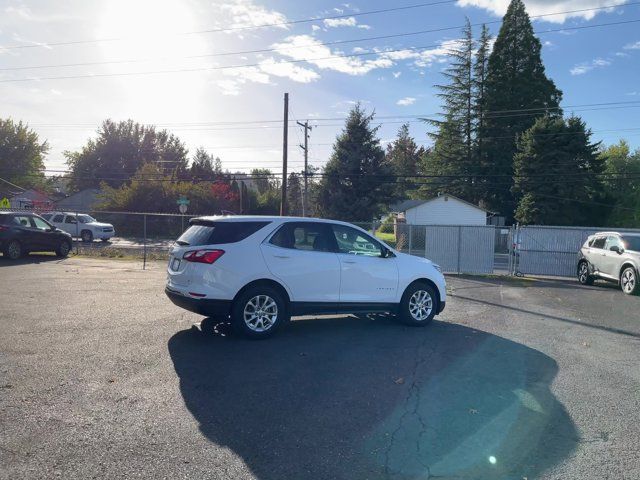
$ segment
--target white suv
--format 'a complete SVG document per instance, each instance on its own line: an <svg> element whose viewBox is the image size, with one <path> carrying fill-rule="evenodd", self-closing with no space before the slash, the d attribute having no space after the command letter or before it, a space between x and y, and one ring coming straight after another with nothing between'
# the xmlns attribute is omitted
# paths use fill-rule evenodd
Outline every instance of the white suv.
<svg viewBox="0 0 640 480"><path fill-rule="evenodd" d="M231 317L234 328L251 337L258 338L270 335L293 315L369 312L394 312L408 325L424 326L444 309L446 300L445 281L440 268L429 260L397 252L359 228L344 222L308 218L230 216L226 217L203 217L192 219L188 228L171 249L167 274L166 295L178 306L203 315Z"/></svg>
<svg viewBox="0 0 640 480"><path fill-rule="evenodd" d="M51 212L42 215L46 220L57 228L66 232L75 237L81 238L83 242L91 242L95 239L99 239L106 242L116 234L113 225L99 222L94 218L86 214L81 214L58 212Z"/></svg>

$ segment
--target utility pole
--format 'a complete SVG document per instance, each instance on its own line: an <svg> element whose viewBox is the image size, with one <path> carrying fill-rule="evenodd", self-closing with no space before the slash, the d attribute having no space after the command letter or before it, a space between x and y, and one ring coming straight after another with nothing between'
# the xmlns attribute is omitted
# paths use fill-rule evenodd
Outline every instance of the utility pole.
<svg viewBox="0 0 640 480"><path fill-rule="evenodd" d="M304 128L304 145L299 145L304 153L304 185L302 206L303 212L303 216L306 216L307 208L308 184L308 140L309 136L308 132L313 128L308 124L308 120L306 120L304 124L298 121L296 123Z"/></svg>
<svg viewBox="0 0 640 480"><path fill-rule="evenodd" d="M282 182L280 216L287 216L287 166L288 132L288 103L289 97L288 93L284 93L284 113L283 136L283 159Z"/></svg>

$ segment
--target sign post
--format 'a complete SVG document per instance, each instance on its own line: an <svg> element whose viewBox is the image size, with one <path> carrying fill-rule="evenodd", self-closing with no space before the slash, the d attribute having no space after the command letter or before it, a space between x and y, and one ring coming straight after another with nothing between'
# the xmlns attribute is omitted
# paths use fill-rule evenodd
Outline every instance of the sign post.
<svg viewBox="0 0 640 480"><path fill-rule="evenodd" d="M188 198L184 196L180 196L176 203L177 203L179 210L181 214L181 231L184 232L184 215L187 211L187 207L190 203L190 202Z"/></svg>

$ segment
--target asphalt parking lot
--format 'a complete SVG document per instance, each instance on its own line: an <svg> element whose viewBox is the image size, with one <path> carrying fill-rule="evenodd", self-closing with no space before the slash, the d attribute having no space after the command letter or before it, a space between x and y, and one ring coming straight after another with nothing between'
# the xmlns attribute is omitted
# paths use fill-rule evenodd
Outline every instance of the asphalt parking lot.
<svg viewBox="0 0 640 480"><path fill-rule="evenodd" d="M13 264L0 257L0 479L74 478L349 479L639 479L640 471L640 297L628 297L612 286L580 287L572 281L448 277L450 295L445 312L427 329L404 327L383 316L298 319L270 340L255 342L234 336L226 326L179 309L163 296L164 263L153 263L143 272L139 262L74 258L64 260L41 256Z"/></svg>

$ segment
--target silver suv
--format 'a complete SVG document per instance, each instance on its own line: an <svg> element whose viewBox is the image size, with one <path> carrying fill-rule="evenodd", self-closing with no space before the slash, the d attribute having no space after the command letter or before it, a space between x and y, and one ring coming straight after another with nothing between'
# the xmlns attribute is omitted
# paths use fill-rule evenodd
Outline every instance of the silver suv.
<svg viewBox="0 0 640 480"><path fill-rule="evenodd" d="M640 261L640 234L624 234L616 232L599 232L589 237L580 250L578 256L577 274L579 282L584 285L591 285L595 279L601 279L609 281L618 282L624 293L631 295L640 291L639 283Z"/></svg>

